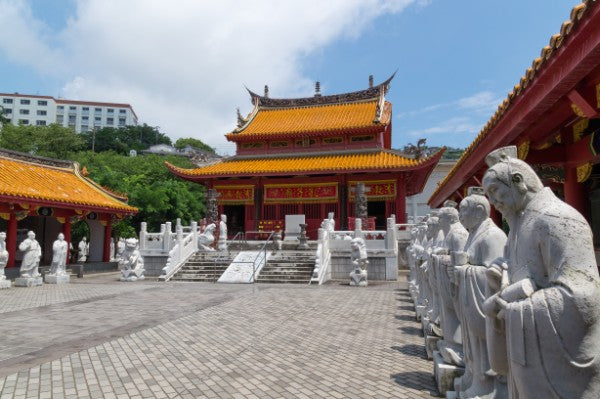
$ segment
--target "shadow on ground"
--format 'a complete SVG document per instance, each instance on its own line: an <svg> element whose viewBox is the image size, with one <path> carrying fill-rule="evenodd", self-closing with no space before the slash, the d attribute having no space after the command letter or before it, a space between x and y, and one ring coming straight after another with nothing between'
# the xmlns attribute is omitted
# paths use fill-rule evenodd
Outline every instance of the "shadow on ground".
<svg viewBox="0 0 600 399"><path fill-rule="evenodd" d="M423 345L407 344L406 345L400 346L392 346L391 348L403 354L411 356L419 357L425 359L426 359L426 353L425 349Z"/></svg>
<svg viewBox="0 0 600 399"><path fill-rule="evenodd" d="M399 328L403 333L411 335L420 336L422 337L423 335L422 329L418 327L408 326L404 326Z"/></svg>
<svg viewBox="0 0 600 399"><path fill-rule="evenodd" d="M390 375L391 379L393 379L395 383L404 387L421 391L425 389L429 390L430 395L435 396L440 396L435 386L435 382L431 373L420 371L409 371L411 372L406 372L395 374Z"/></svg>

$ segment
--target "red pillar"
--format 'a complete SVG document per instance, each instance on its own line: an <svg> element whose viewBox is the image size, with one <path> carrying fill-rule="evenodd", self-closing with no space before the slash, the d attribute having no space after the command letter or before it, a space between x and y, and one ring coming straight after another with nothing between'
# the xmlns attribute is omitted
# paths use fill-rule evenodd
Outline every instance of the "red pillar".
<svg viewBox="0 0 600 399"><path fill-rule="evenodd" d="M67 256L66 263L68 266L70 259L70 254L71 234L71 223L68 217L67 217L65 222L63 225L63 233L65 240L67 243Z"/></svg>
<svg viewBox="0 0 600 399"><path fill-rule="evenodd" d="M112 232L112 226L110 221L108 221L107 224L104 229L103 255L103 262L109 262L111 257L110 250L110 244Z"/></svg>
<svg viewBox="0 0 600 399"><path fill-rule="evenodd" d="M7 236L6 240L7 250L9 254L9 258L7 263L7 267L15 267L16 248L17 246L16 239L17 241L17 221L15 213L10 213L10 217L8 221L7 232Z"/></svg>
<svg viewBox="0 0 600 399"><path fill-rule="evenodd" d="M397 180L397 185L396 208L396 223L406 223L407 220L406 215L406 189L404 177L400 176Z"/></svg>
<svg viewBox="0 0 600 399"><path fill-rule="evenodd" d="M565 167L564 195L565 202L566 202L578 211L585 217L587 218L587 201L584 192L583 184L577 182L577 171L576 167Z"/></svg>

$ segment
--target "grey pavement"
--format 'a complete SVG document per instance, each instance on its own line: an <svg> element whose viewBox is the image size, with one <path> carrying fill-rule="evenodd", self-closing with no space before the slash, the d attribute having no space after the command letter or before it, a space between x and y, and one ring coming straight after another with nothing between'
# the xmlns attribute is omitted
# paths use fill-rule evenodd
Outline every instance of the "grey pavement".
<svg viewBox="0 0 600 399"><path fill-rule="evenodd" d="M324 286L259 284L251 285L200 283L118 282L115 274L74 279L69 285L11 289L0 291L0 398L353 398L428 398L436 394L431 373L432 365L425 357L420 327L416 322L405 283L375 283L364 289L333 283Z"/></svg>

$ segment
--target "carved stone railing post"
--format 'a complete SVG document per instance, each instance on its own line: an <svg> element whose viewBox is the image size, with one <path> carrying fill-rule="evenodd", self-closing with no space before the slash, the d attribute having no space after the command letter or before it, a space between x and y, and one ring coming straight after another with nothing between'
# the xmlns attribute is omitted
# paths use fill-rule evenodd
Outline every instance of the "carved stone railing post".
<svg viewBox="0 0 600 399"><path fill-rule="evenodd" d="M362 219L358 218L355 218L355 238L362 238Z"/></svg>
<svg viewBox="0 0 600 399"><path fill-rule="evenodd" d="M171 232L172 234L171 222L166 222L165 225L164 231L162 231L164 235L163 236L163 250L168 251L171 249Z"/></svg>
<svg viewBox="0 0 600 399"><path fill-rule="evenodd" d="M147 224L146 222L141 222L139 240L139 244L140 250L142 250L146 248Z"/></svg>

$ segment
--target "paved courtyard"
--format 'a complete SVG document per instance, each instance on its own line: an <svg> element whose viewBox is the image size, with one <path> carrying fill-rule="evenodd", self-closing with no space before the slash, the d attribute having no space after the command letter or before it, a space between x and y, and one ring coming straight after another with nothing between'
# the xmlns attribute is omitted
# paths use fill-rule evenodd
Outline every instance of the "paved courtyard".
<svg viewBox="0 0 600 399"><path fill-rule="evenodd" d="M430 362L424 359L423 339L414 317L405 283L377 283L363 289L333 283L325 286L265 285L242 285L199 283L118 282L116 273L76 279L70 285L0 290L0 398L315 398L430 398L435 391Z"/></svg>

